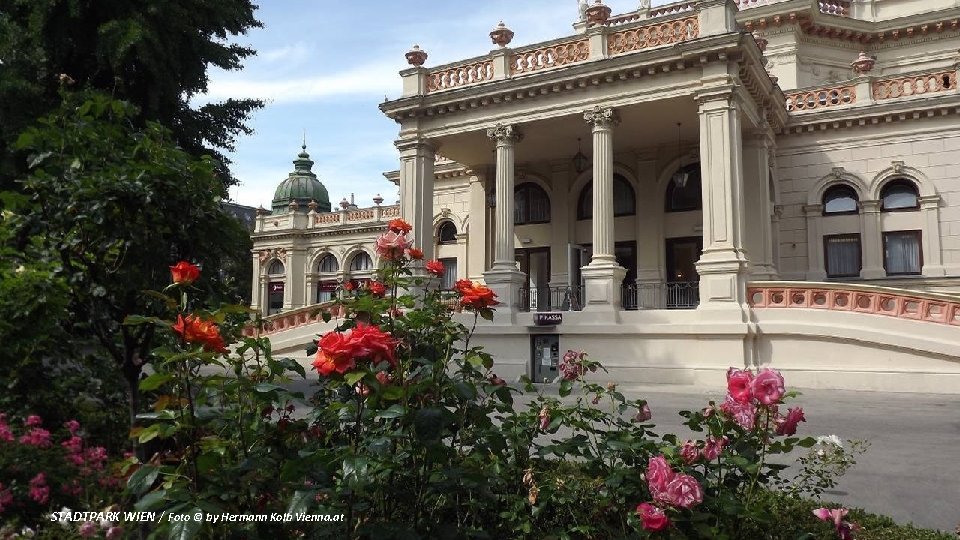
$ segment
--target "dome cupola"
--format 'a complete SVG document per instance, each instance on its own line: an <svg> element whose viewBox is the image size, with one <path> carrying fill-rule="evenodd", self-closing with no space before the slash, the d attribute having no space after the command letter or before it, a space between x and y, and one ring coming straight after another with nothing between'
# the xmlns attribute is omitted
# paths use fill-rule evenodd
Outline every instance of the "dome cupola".
<svg viewBox="0 0 960 540"><path fill-rule="evenodd" d="M327 190L312 171L313 162L306 151L306 144L293 162L294 170L277 187L272 203L272 208L274 215L291 212L291 203L296 202L292 207L301 209L314 208L310 202L316 202L315 208L317 212L330 212L331 207Z"/></svg>

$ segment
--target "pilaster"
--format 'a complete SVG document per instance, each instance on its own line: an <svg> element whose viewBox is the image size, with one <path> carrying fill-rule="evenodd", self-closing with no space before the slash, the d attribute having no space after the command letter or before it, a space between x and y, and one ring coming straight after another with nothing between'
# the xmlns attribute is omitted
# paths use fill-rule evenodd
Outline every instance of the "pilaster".
<svg viewBox="0 0 960 540"><path fill-rule="evenodd" d="M929 277L940 277L946 275L946 270L943 264L942 258L939 213L939 206L941 198L939 194L920 196L920 209L923 221L922 245L924 262L922 269L922 275Z"/></svg>
<svg viewBox="0 0 960 540"><path fill-rule="evenodd" d="M803 210L806 217L806 227L808 236L807 240L808 254L808 269L806 275L807 281L824 281L827 276L825 268L823 236L822 228L823 212L824 208L822 204L814 204L812 205L804 205Z"/></svg>
<svg viewBox="0 0 960 540"><path fill-rule="evenodd" d="M743 188L744 180L739 106L730 88L703 93L698 95L700 127L700 152L703 183L703 229L704 251L697 265L700 281L700 311L729 310L739 311L741 319L745 321L746 279L749 262L743 250L744 210Z"/></svg>
<svg viewBox="0 0 960 540"><path fill-rule="evenodd" d="M863 235L861 246L863 259L863 264L860 276L863 279L877 279L886 277L884 266L880 214L881 202L877 200L863 200L861 204L861 228Z"/></svg>
<svg viewBox="0 0 960 540"><path fill-rule="evenodd" d="M469 182L469 233L474 239L467 244L466 275L469 279L478 280L482 278L483 272L487 269L486 250L486 239L490 233L487 222L486 194L483 179L479 176L472 176Z"/></svg>
<svg viewBox="0 0 960 540"><path fill-rule="evenodd" d="M411 139L409 140L398 140L395 144L400 152L401 165L399 178L401 197L400 209L401 217L411 224L415 245L423 250L425 260L434 259L433 231L434 175L435 148L429 141L421 139Z"/></svg>
<svg viewBox="0 0 960 540"><path fill-rule="evenodd" d="M772 251L771 210L769 180L769 150L772 143L765 130L755 130L743 137L744 185L744 196L745 202L744 211L748 214L745 218L748 225L745 230L745 251L752 264L750 266L750 279L755 280L770 280L775 278L776 272L771 260Z"/></svg>

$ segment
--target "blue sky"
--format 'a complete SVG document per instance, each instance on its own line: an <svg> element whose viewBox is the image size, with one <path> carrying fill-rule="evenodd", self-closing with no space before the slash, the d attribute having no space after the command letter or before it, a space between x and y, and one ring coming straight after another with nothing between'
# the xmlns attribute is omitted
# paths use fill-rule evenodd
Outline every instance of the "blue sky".
<svg viewBox="0 0 960 540"><path fill-rule="evenodd" d="M577 0L357 0L349 3L326 0L259 0L258 18L265 26L235 40L258 49L258 56L248 60L242 72L212 71L206 99L261 98L267 105L249 121L255 133L240 140L232 157L234 173L242 184L231 189L231 199L241 204L269 207L275 187L290 172L304 133L315 171L330 193L332 205L354 192L359 206L370 206L372 197L379 192L390 203L397 200L397 190L381 173L399 168L399 160L393 142L399 131L396 123L382 115L377 106L386 98L399 97L401 82L398 72L407 67L404 54L415 42L429 53L428 67L484 54L493 48L487 33L502 19L516 34L512 46L519 46L571 34L577 15ZM606 0L615 14L635 10L639 0Z"/></svg>

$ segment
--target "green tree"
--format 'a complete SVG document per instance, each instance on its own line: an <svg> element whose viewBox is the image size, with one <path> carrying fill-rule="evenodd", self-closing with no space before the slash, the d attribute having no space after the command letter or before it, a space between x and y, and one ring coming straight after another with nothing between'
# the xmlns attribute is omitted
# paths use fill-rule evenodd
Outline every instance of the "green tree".
<svg viewBox="0 0 960 540"><path fill-rule="evenodd" d="M147 122L142 128L137 126L138 110L131 105L96 92L62 93L63 105L20 136L17 148L29 155L30 173L20 182L29 201L17 217L10 241L21 254L28 245L37 253L31 260L49 260L49 283L59 283L69 302L58 314L71 346L79 346L88 335L96 341L95 354L106 355L125 381L131 422L141 406L137 385L144 365L152 360L150 350L156 343L153 326L128 326L123 323L129 315L162 313L168 306L145 291L163 289L169 282L168 266L179 259L188 259L214 271L229 265L228 261L247 256L236 244L224 240L241 225L223 211L215 195L221 186L211 157L197 158L177 146L173 134L156 122ZM224 293L211 279L202 279L196 286L224 300Z"/></svg>
<svg viewBox="0 0 960 540"><path fill-rule="evenodd" d="M59 107L61 75L68 77L80 88L94 88L138 106L138 112L129 119L143 128L148 120L158 122L171 130L176 143L193 156L211 155L224 185L213 191L221 193L232 182L222 150L232 150L237 135L251 133L245 123L250 113L263 106L261 100L233 100L192 107L191 99L206 91L210 66L228 70L240 69L242 61L255 53L252 49L227 41L261 25L254 14L257 7L249 0L169 0L162 2L145 0L4 0L0 9L0 189L11 189L13 180L23 172L23 157L11 151L17 136L36 119Z"/></svg>

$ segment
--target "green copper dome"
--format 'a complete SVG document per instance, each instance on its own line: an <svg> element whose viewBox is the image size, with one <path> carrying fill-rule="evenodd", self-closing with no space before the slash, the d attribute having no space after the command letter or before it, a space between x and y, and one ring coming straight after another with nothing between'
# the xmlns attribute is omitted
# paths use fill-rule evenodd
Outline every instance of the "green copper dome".
<svg viewBox="0 0 960 540"><path fill-rule="evenodd" d="M300 209L306 212L312 200L317 203L316 212L330 212L331 206L327 190L311 170L314 162L310 160L304 145L297 159L293 161L295 168L277 187L272 203L272 209L275 214L289 212L289 206L292 201L296 201Z"/></svg>

